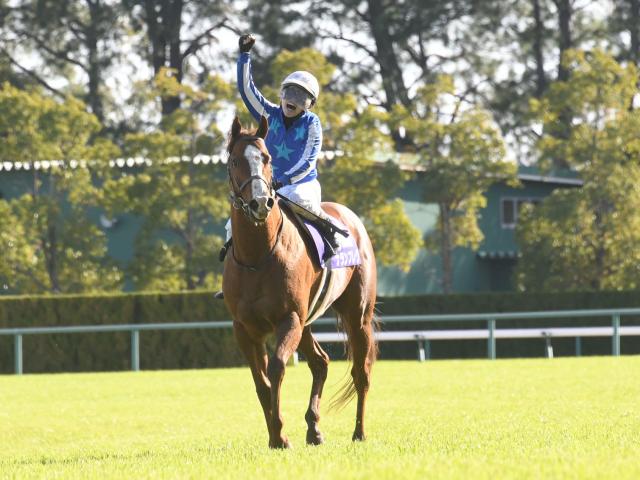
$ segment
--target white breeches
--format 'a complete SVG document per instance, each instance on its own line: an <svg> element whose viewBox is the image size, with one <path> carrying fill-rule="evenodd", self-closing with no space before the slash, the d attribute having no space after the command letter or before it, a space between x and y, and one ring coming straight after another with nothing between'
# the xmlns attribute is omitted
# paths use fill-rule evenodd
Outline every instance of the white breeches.
<svg viewBox="0 0 640 480"><path fill-rule="evenodd" d="M309 210L315 214L324 218L326 215L320 206L321 200L321 186L317 179L298 184L287 185L282 187L278 191L279 194L287 198ZM229 219L225 225L227 242L231 237L231 220Z"/></svg>

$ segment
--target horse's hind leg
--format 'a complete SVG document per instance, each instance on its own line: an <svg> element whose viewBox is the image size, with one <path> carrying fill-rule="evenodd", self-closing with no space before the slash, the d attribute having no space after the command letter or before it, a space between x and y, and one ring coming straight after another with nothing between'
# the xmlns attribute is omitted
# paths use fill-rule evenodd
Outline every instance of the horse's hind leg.
<svg viewBox="0 0 640 480"><path fill-rule="evenodd" d="M364 422L366 398L369 390L371 369L376 356L376 347L374 339L372 317L373 319L373 306L370 312L366 312L362 319L361 325L357 326L351 330L349 336L352 352L353 360L352 375L357 394L357 402L356 423L353 435L351 440L358 441L365 440Z"/></svg>
<svg viewBox="0 0 640 480"><path fill-rule="evenodd" d="M306 438L306 443L312 445L318 445L323 443L323 437L318 427L318 423L320 418L320 401L325 381L327 377L329 358L328 356L313 337L309 327L305 327L302 333L302 337L298 348L304 355L311 371L313 378L309 404L305 417L308 427Z"/></svg>
<svg viewBox="0 0 640 480"><path fill-rule="evenodd" d="M335 306L347 335L353 363L351 373L357 397L357 403L356 422L352 440L357 441L365 440L365 434L364 421L366 400L370 384L371 369L377 355L377 349L374 337L373 319L374 303L370 302L363 306L349 297L343 297Z"/></svg>
<svg viewBox="0 0 640 480"><path fill-rule="evenodd" d="M281 386L285 371L286 364L299 345L301 338L303 329L300 323L299 316L295 313L291 313L280 322L276 329L276 349L274 354L269 360L267 371L267 375L271 385L271 410L272 414L271 418L270 439L269 446L272 448L289 448L290 445L287 437L282 435L282 431L283 423L280 408L280 398Z"/></svg>

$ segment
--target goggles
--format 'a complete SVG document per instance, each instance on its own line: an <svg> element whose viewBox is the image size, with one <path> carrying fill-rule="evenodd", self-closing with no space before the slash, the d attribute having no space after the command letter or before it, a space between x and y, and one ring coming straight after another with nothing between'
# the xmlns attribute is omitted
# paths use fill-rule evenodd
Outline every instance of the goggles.
<svg viewBox="0 0 640 480"><path fill-rule="evenodd" d="M289 85L282 88L280 95L281 99L285 101L293 104L300 108L306 109L310 108L313 102L311 95L305 90L297 86L293 85Z"/></svg>

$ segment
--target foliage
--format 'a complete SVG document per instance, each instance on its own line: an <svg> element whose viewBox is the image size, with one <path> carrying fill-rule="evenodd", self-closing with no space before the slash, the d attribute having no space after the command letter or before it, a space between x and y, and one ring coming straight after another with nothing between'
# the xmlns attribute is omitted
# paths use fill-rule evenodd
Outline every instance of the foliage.
<svg viewBox="0 0 640 480"><path fill-rule="evenodd" d="M628 289L640 285L640 256L636 248L640 239L640 194L637 186L640 181L640 153L637 132L640 125L640 111L630 108L633 97L637 95L636 70L633 65L622 66L604 52L596 50L589 53L573 51L565 58L572 75L566 82L557 82L540 101L533 104L533 110L544 126L544 133L538 142L542 164L551 165L557 157L580 171L584 186L578 190L556 192L543 203L540 209L525 215L518 228L518 237L524 254L517 271L519 287L526 290L579 289ZM561 115L569 111L570 124ZM564 131L565 135L556 135L559 129Z"/></svg>
<svg viewBox="0 0 640 480"><path fill-rule="evenodd" d="M95 177L103 171L108 160L116 151L114 146L104 140L92 141L90 137L101 128L94 116L85 112L84 104L71 98L60 103L36 93L19 90L5 84L0 93L0 131L6 132L5 141L0 144L0 160L11 161L24 158L38 162L49 161L49 169L33 169L33 191L9 202L2 209L2 238L11 253L0 260L4 265L0 271L4 271L0 283L11 292L51 293L111 290L121 287L122 274L106 257L106 236L89 218L88 211L99 204L100 193L94 184ZM89 166L84 159L90 159Z"/></svg>
<svg viewBox="0 0 640 480"><path fill-rule="evenodd" d="M135 287L141 289L180 290L219 286L221 269L216 255L222 244L221 236L213 232L213 226L222 222L228 211L226 184L222 178L222 165L197 165L200 154L210 155L221 150L223 139L215 124L215 115L221 101L229 97L230 86L217 77L212 77L202 90L179 83L171 70L163 69L156 78L154 88L146 94L159 98L181 98L181 107L163 117L160 127L148 133L135 133L127 136L125 150L128 155L145 157L151 163L140 171L116 176L104 184L110 213L130 211L143 217L143 225L136 238L135 256L129 268Z"/></svg>

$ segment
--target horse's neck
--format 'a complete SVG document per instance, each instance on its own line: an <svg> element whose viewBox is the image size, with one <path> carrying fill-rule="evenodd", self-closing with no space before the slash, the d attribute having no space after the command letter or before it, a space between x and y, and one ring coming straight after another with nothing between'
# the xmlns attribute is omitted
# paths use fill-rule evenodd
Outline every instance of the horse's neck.
<svg viewBox="0 0 640 480"><path fill-rule="evenodd" d="M283 220L283 213L276 203L264 224L257 225L246 217L238 210L232 209L231 219L234 255L237 260L248 265L255 264L263 260L273 249L277 241L281 223Z"/></svg>

